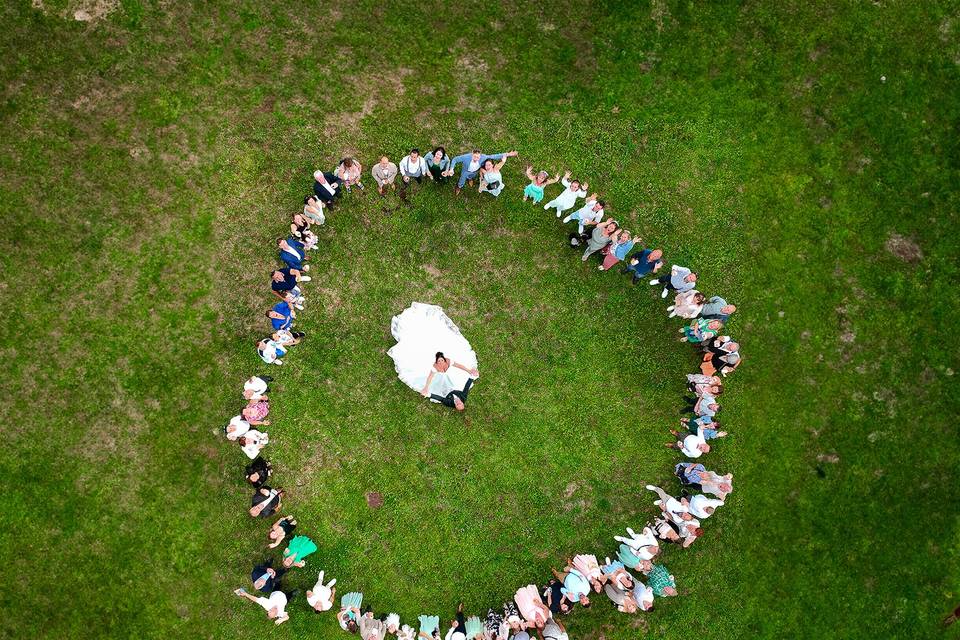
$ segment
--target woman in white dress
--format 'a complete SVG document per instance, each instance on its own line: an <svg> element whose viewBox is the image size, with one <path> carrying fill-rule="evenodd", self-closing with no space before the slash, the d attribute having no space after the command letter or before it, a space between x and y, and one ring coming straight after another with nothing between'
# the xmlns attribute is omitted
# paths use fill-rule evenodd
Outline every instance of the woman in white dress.
<svg viewBox="0 0 960 640"><path fill-rule="evenodd" d="M472 383L479 375L476 355L469 343L462 335L458 328L439 306L414 302L410 307L392 319L391 332L397 343L387 353L394 361L398 376L407 386L433 401L462 411Z"/></svg>

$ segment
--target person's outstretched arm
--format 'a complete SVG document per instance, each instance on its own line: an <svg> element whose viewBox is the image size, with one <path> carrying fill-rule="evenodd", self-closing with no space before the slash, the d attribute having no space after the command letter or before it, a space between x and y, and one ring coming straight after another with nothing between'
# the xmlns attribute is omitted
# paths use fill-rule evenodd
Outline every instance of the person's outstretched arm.
<svg viewBox="0 0 960 640"><path fill-rule="evenodd" d="M479 372L477 368L473 368L471 369L457 362L453 362L452 366L458 368L467 372L475 377L479 377Z"/></svg>
<svg viewBox="0 0 960 640"><path fill-rule="evenodd" d="M429 397L429 389L436 370L431 369L431 371L429 374L421 393L425 397Z"/></svg>

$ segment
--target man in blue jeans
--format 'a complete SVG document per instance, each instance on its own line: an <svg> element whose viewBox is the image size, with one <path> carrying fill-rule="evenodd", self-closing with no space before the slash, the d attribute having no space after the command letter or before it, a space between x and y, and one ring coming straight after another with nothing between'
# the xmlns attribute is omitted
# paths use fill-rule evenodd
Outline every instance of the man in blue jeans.
<svg viewBox="0 0 960 640"><path fill-rule="evenodd" d="M479 150L475 149L470 153L463 154L454 158L451 163L449 171L451 175L455 172L458 164L463 165L457 187L455 189L455 195L460 193L465 183L469 180L472 187L473 181L478 175L479 170L487 159L498 161L504 157L513 157L517 155L517 151L512 151L504 153L489 155L481 153Z"/></svg>

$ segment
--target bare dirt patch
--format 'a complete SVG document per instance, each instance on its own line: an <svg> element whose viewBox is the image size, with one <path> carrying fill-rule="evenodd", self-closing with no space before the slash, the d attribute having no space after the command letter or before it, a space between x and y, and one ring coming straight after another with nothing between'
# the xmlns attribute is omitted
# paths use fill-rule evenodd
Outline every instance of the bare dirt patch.
<svg viewBox="0 0 960 640"><path fill-rule="evenodd" d="M922 251L917 243L907 238L896 233L891 233L886 242L885 247L888 252L907 263L914 264L920 261L923 256Z"/></svg>

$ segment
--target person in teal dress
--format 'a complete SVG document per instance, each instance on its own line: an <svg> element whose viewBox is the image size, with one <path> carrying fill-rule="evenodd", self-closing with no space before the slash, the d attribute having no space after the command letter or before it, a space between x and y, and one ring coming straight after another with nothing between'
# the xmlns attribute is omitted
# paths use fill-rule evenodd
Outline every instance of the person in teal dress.
<svg viewBox="0 0 960 640"><path fill-rule="evenodd" d="M633 551L627 544L623 543L619 547L617 556L619 561L627 568L636 570L638 569L642 570L650 565L649 561L643 560L633 552Z"/></svg>
<svg viewBox="0 0 960 640"><path fill-rule="evenodd" d="M680 340L696 344L711 340L719 334L723 327L722 321L716 320L708 320L701 317L695 319L687 326L680 329L679 332L684 334Z"/></svg>
<svg viewBox="0 0 960 640"><path fill-rule="evenodd" d="M661 597L678 595L674 578L664 566L660 564L653 564L651 569L644 574L647 576L647 584L653 591L654 595Z"/></svg>
<svg viewBox="0 0 960 640"><path fill-rule="evenodd" d="M318 550L318 546L309 538L302 535L298 535L291 539L287 547L283 553L283 565L288 568L293 567L301 567L305 566L305 558Z"/></svg>
<svg viewBox="0 0 960 640"><path fill-rule="evenodd" d="M546 186L559 182L560 176L556 175L553 179L549 179L549 174L545 171L541 171L535 174L533 171L532 166L528 166L526 170L526 175L531 181L524 190L524 195L523 200L532 199L534 204L538 204L544 198L544 190Z"/></svg>

